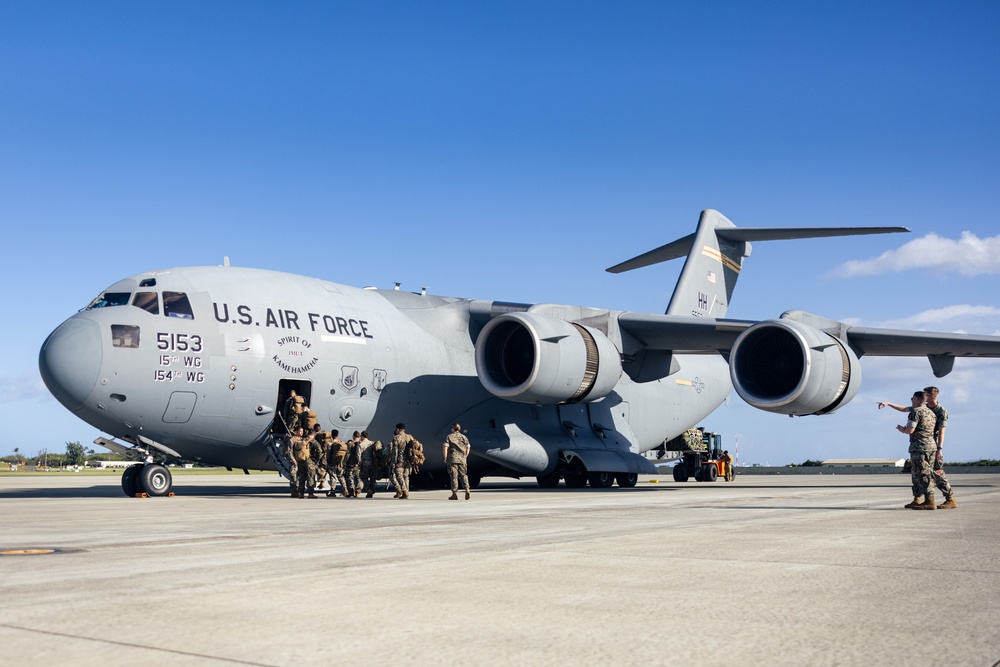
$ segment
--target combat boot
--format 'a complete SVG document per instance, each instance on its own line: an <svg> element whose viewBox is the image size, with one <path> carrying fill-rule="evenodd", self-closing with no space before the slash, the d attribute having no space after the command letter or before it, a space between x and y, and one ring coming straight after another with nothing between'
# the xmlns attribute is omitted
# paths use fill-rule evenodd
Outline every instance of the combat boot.
<svg viewBox="0 0 1000 667"><path fill-rule="evenodd" d="M939 505L937 505L937 509L948 509L957 508L957 503L955 500L953 495L945 495L945 502Z"/></svg>
<svg viewBox="0 0 1000 667"><path fill-rule="evenodd" d="M370 488L367 492L366 494L366 498L372 498L374 495L374 490Z"/></svg>
<svg viewBox="0 0 1000 667"><path fill-rule="evenodd" d="M343 498L347 498L351 497L351 492L347 490L343 490L342 495Z"/></svg>
<svg viewBox="0 0 1000 667"><path fill-rule="evenodd" d="M936 509L936 505L934 497L933 492L929 492L926 496L924 502L920 504L913 507L912 509L919 510L932 510Z"/></svg>
<svg viewBox="0 0 1000 667"><path fill-rule="evenodd" d="M310 492L307 497L307 498L314 499L318 497L314 494L314 493Z"/></svg>
<svg viewBox="0 0 1000 667"><path fill-rule="evenodd" d="M355 489L353 493L353 497L356 498L360 497L359 496L359 493L357 489Z"/></svg>
<svg viewBox="0 0 1000 667"><path fill-rule="evenodd" d="M448 499L451 500L457 500L458 498L457 494L454 490L451 495L450 495Z"/></svg>
<svg viewBox="0 0 1000 667"><path fill-rule="evenodd" d="M397 499L401 497L401 492L397 489L393 497L395 499Z"/></svg>
<svg viewBox="0 0 1000 667"><path fill-rule="evenodd" d="M465 499L468 500L470 499L471 495L470 491L467 487L465 490Z"/></svg>
<svg viewBox="0 0 1000 667"><path fill-rule="evenodd" d="M401 492L400 499L407 499L409 498L409 494L407 490L402 490Z"/></svg>
<svg viewBox="0 0 1000 667"><path fill-rule="evenodd" d="M916 496L911 503L904 505L904 508L909 509L914 509L918 505L922 503L924 499L924 496Z"/></svg>

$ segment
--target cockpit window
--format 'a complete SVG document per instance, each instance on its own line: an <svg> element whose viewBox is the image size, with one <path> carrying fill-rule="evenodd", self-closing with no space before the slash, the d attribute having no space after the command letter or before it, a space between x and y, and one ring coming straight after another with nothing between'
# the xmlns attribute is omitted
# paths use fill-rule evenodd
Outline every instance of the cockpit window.
<svg viewBox="0 0 1000 667"><path fill-rule="evenodd" d="M132 305L148 312L154 315L158 315L159 311L158 294L155 292L138 292L132 300Z"/></svg>
<svg viewBox="0 0 1000 667"><path fill-rule="evenodd" d="M128 292L105 292L91 302L87 309L92 309L127 305L132 294Z"/></svg>
<svg viewBox="0 0 1000 667"><path fill-rule="evenodd" d="M147 278L149 279L144 279L140 282L139 287L156 287L156 278Z"/></svg>
<svg viewBox="0 0 1000 667"><path fill-rule="evenodd" d="M114 347L123 348L139 348L140 331L139 326L111 324L112 338L112 343Z"/></svg>
<svg viewBox="0 0 1000 667"><path fill-rule="evenodd" d="M164 314L168 317L175 317L187 319L194 319L193 313L188 298L185 293L163 291L163 298Z"/></svg>

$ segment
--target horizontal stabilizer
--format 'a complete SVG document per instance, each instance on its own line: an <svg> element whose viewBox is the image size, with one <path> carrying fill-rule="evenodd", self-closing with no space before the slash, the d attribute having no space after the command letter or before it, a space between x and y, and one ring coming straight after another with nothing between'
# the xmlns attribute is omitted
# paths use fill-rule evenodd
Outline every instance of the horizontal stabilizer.
<svg viewBox="0 0 1000 667"><path fill-rule="evenodd" d="M834 227L812 228L799 227L791 228L716 228L716 235L720 238L732 241L745 241L749 242L779 240L788 240L845 236L897 233L909 233L909 228L894 226L892 227Z"/></svg>
<svg viewBox="0 0 1000 667"><path fill-rule="evenodd" d="M811 228L801 227L779 228L759 228L715 227L715 234L718 238L732 242L748 242L818 238L895 233L908 233L909 229L897 226L885 227L833 227ZM620 273L687 256L691 250L695 234L690 234L684 237L606 269L609 273Z"/></svg>

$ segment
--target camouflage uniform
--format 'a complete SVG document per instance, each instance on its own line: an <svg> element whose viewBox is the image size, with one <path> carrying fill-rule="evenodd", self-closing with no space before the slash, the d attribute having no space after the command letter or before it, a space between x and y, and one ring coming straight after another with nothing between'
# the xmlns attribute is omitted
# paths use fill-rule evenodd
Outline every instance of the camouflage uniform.
<svg viewBox="0 0 1000 667"><path fill-rule="evenodd" d="M373 497L377 484L377 468L375 458L375 443L366 437L363 437L359 444L360 460L360 478L363 485L367 497Z"/></svg>
<svg viewBox="0 0 1000 667"><path fill-rule="evenodd" d="M934 430L936 422L936 418L933 412L925 406L921 405L910 410L906 426L915 429L909 436L909 452L911 460L911 476L913 495L915 499L927 494L930 486L934 459L937 447L934 438Z"/></svg>
<svg viewBox="0 0 1000 667"><path fill-rule="evenodd" d="M932 480L939 490L941 490L946 497L950 497L953 493L952 488L946 476L943 466L943 458L939 460L935 453L932 469ZM942 429L947 426L948 412L942 405L938 404L933 408L929 408L935 416L934 437L935 447L939 441L939 435Z"/></svg>
<svg viewBox="0 0 1000 667"><path fill-rule="evenodd" d="M302 398L297 396L289 396L286 400L284 408L284 417L287 428L289 432L294 432L300 425L301 402Z"/></svg>
<svg viewBox="0 0 1000 667"><path fill-rule="evenodd" d="M347 490L346 480L344 478L344 469L343 465L347 450L347 445L338 438L333 438L327 456L327 470L330 475L330 497L336 497L336 491L337 481L341 486L342 492L346 498Z"/></svg>
<svg viewBox="0 0 1000 667"><path fill-rule="evenodd" d="M314 438L320 446L320 452L318 457L315 462L318 480L317 489L323 489L327 478L327 467L326 463L327 455L332 437L326 432L321 430L314 433Z"/></svg>
<svg viewBox="0 0 1000 667"><path fill-rule="evenodd" d="M361 485L359 440L352 440L347 443L347 454L345 458L345 476L347 487L345 492L348 496L357 497Z"/></svg>
<svg viewBox="0 0 1000 667"><path fill-rule="evenodd" d="M310 459L310 446L311 440L303 437L296 436L292 438L292 451L293 457L297 464L296 472L297 494L299 498L304 498L307 488L310 497L315 497L311 480L315 479L315 468L313 463Z"/></svg>
<svg viewBox="0 0 1000 667"><path fill-rule="evenodd" d="M307 438L310 450L310 460L309 485L310 489L314 490L325 474L325 470L321 466L324 462L322 446L317 438L318 433L314 433L312 436Z"/></svg>
<svg viewBox="0 0 1000 667"><path fill-rule="evenodd" d="M294 442L299 436L285 437L283 448L283 453L285 458L288 463L289 473L289 485L293 496L297 497L298 493L296 487L297 463L293 454Z"/></svg>
<svg viewBox="0 0 1000 667"><path fill-rule="evenodd" d="M411 465L407 456L407 447L414 441L414 437L404 432L393 436L390 446L390 456L391 478L397 491L398 497L407 497L409 493L409 479L411 472Z"/></svg>
<svg viewBox="0 0 1000 667"><path fill-rule="evenodd" d="M452 432L445 439L445 445L447 449L446 460L449 472L451 489L453 498L457 497L458 488L463 488L466 492L466 498L468 499L470 486L467 471L467 459L466 452L470 446L469 441L465 435L459 432Z"/></svg>

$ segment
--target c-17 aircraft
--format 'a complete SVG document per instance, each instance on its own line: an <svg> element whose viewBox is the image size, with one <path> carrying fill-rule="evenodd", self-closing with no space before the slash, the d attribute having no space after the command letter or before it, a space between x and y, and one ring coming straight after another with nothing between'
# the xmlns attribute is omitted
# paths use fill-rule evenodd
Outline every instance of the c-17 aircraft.
<svg viewBox="0 0 1000 667"><path fill-rule="evenodd" d="M657 471L641 453L674 438L721 406L733 387L748 404L768 412L797 416L830 414L855 396L861 383L861 355L927 356L937 377L950 373L956 357L999 357L1000 337L861 328L795 310L761 322L724 319L752 242L909 231L901 227L739 228L717 211L705 210L694 233L607 270L616 273L687 256L665 314L648 314L575 306L440 297L397 290L360 289L300 275L227 266L178 268L143 273L117 282L51 333L40 350L39 367L45 383L57 400L90 425L112 436L94 442L141 456L145 464L127 469L121 482L126 494L166 495L173 484L168 468L154 461L164 455L234 468L289 471L277 441L285 433L279 411L292 389L304 397L323 427L347 433L364 430L386 441L398 421L424 443L440 444L455 422L461 423L474 446L469 475L475 481L486 475L534 476L542 487L634 486L638 475ZM445 466L438 446L428 446L424 474L441 477Z"/></svg>

